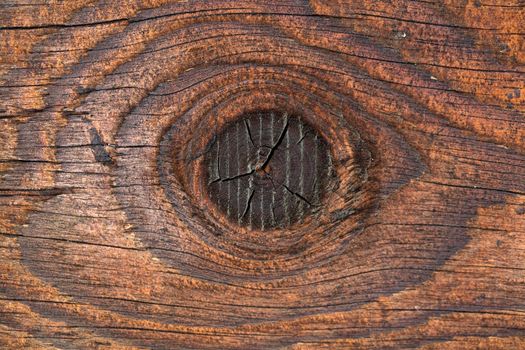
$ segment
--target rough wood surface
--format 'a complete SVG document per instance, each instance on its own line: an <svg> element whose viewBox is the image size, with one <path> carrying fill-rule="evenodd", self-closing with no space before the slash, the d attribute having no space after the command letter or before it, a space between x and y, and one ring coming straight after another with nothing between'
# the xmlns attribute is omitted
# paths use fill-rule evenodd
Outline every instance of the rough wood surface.
<svg viewBox="0 0 525 350"><path fill-rule="evenodd" d="M280 111L254 111L248 114L242 115L234 122L226 126L224 130L215 135L206 150L205 168L206 166L208 186L204 188L211 199L232 222L249 229L266 230L285 228L302 221L315 211L323 210L322 200L328 189L333 168L330 161L331 157L326 143L322 137L299 116Z"/></svg>
<svg viewBox="0 0 525 350"><path fill-rule="evenodd" d="M0 6L0 349L168 349L187 348L254 349L525 349L525 2L518 0L429 1L251 0L172 1L168 0L29 1L5 0ZM331 150L335 183L322 199L322 208L295 225L264 231L233 224L207 195L206 149L219 130L240 115L256 110L294 111L318 131Z"/></svg>

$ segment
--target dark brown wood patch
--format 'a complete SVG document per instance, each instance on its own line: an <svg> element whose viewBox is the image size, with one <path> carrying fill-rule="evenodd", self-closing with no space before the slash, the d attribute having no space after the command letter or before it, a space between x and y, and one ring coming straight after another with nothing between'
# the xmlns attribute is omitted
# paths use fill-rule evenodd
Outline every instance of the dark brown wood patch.
<svg viewBox="0 0 525 350"><path fill-rule="evenodd" d="M300 220L313 211L320 205L322 197L332 171L329 148L316 131L299 117L283 112L269 110L252 112L244 115L226 127L215 139L206 157L206 165L208 173L208 188L210 197L233 222L253 228L262 230L288 226Z"/></svg>

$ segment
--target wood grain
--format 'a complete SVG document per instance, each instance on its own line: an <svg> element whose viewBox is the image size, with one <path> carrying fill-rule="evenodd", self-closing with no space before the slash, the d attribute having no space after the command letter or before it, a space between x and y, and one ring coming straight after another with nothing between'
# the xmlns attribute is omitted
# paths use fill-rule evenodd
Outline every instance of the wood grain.
<svg viewBox="0 0 525 350"><path fill-rule="evenodd" d="M208 183L205 190L210 198L230 220L241 226L246 226L250 229L265 230L284 228L301 221L315 211L323 209L322 200L330 184L332 169L330 152L325 142L314 129L307 124L298 116L290 115L286 112L274 111L255 111L242 115L213 138L207 147L205 157L206 176Z"/></svg>
<svg viewBox="0 0 525 350"><path fill-rule="evenodd" d="M11 0L0 3L0 349L323 349L525 349L525 3L519 0L407 1L286 0L282 1L237 0L187 1L158 0L34 2ZM327 143L333 175L318 208L290 226L239 225L209 196L207 155L225 128L247 112L281 110L301 117Z"/></svg>

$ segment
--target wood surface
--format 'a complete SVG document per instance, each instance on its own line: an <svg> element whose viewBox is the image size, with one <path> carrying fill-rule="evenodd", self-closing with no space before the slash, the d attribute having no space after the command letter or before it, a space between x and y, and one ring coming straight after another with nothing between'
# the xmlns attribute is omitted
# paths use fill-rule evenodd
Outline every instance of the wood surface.
<svg viewBox="0 0 525 350"><path fill-rule="evenodd" d="M159 0L87 0L51 1L5 0L0 3L0 349L498 349L525 349L525 2L518 0L371 1L329 0L239 0L181 1ZM319 209L293 225L264 231L231 222L210 198L203 163L212 138L245 112L270 109L300 113L329 145L336 186L329 187Z"/></svg>
<svg viewBox="0 0 525 350"><path fill-rule="evenodd" d="M244 226L251 230L267 230L288 228L308 218L313 213L324 209L323 200L327 192L333 192L331 158L329 148L325 141L305 120L302 116L283 111L260 110L239 116L234 122L229 124L213 138L205 149L204 161L207 183L204 188L210 199L230 221L240 226Z"/></svg>

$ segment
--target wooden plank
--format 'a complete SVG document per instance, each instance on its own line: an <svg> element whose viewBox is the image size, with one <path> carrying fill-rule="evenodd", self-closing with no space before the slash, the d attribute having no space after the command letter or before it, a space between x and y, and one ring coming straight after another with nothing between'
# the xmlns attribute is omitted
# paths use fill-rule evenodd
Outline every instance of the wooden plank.
<svg viewBox="0 0 525 350"><path fill-rule="evenodd" d="M520 0L418 2L414 1L243 0L181 1L161 0L34 2L7 0L0 7L0 349L144 349L207 348L250 349L525 349L525 32L525 4ZM251 174L239 181L214 181L214 166L220 179L235 177L244 169ZM266 174L280 179L277 190L266 186ZM273 117L286 114L289 130Z"/></svg>

